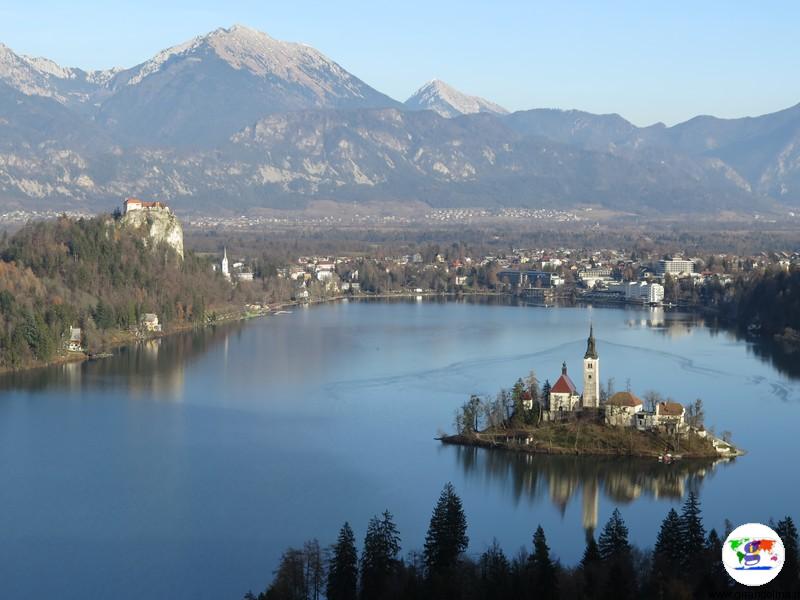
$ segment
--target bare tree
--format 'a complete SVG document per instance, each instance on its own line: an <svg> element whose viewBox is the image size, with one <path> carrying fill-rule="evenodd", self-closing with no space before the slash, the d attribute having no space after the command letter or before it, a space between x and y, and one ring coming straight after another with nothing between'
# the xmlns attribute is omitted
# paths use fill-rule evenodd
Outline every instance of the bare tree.
<svg viewBox="0 0 800 600"><path fill-rule="evenodd" d="M663 397L657 392L652 390L648 390L643 395L645 403L645 409L649 412L654 413L659 402L663 402Z"/></svg>

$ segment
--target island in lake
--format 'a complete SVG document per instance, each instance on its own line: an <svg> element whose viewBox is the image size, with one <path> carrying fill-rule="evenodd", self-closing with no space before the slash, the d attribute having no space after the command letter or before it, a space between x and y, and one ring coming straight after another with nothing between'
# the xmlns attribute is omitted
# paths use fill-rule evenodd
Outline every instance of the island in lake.
<svg viewBox="0 0 800 600"><path fill-rule="evenodd" d="M697 400L688 407L650 391L645 396L647 405L629 390L614 393L611 382L604 390L600 384L600 361L591 325L583 362L583 393L579 394L563 363L560 378L551 386L548 380L540 390L536 376L532 371L526 381L518 379L511 391L501 390L494 399L485 399L474 395L457 412L455 422L456 434L439 437L443 443L512 450L529 453L605 455L656 457L666 462L681 458L701 458L734 457L744 453L733 445L727 432L720 438L704 428L702 400Z"/></svg>

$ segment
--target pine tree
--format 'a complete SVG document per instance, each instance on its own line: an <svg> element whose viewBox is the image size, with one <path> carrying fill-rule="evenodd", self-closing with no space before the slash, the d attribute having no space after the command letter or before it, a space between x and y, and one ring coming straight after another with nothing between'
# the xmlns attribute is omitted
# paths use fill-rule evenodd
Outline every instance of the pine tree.
<svg viewBox="0 0 800 600"><path fill-rule="evenodd" d="M495 538L492 544L481 556L479 560L480 577L483 597L504 597L503 590L507 589L510 576L510 565L508 560Z"/></svg>
<svg viewBox="0 0 800 600"><path fill-rule="evenodd" d="M708 534L705 545L704 560L704 564L700 575L700 579L698 584L694 591L696 597L723 597L729 590L729 584L730 578L727 573L723 564L722 559L723 542L714 528Z"/></svg>
<svg viewBox="0 0 800 600"><path fill-rule="evenodd" d="M628 529L624 522L618 509L615 509L602 531L598 541L598 550L606 572L606 582L604 589L603 597L619 599L632 598L635 593L634 585L635 579L631 549L628 539Z"/></svg>
<svg viewBox="0 0 800 600"><path fill-rule="evenodd" d="M602 574L601 565L602 561L598 547L593 535L587 535L587 544L582 558L579 565L582 577L582 591L584 597L590 598L596 596L596 590L600 587L600 583Z"/></svg>
<svg viewBox="0 0 800 600"><path fill-rule="evenodd" d="M653 556L653 569L662 573L673 573L677 571L681 565L683 553L682 540L682 520L674 508L669 511L662 524L656 540Z"/></svg>
<svg viewBox="0 0 800 600"><path fill-rule="evenodd" d="M396 571L397 557L400 550L400 537L390 512L385 510L381 518L373 517L369 522L364 542L364 547L361 559L361 600L375 600L380 599L389 580Z"/></svg>
<svg viewBox="0 0 800 600"><path fill-rule="evenodd" d="M629 557L631 548L628 539L628 529L624 522L618 509L615 509L600 535L598 543L599 552L602 560L607 561L623 557Z"/></svg>
<svg viewBox="0 0 800 600"><path fill-rule="evenodd" d="M533 581L533 589L535 590L537 598L550 599L558 598L557 567L550 558L549 551L544 532L540 524L536 530L533 537L533 542L534 552L529 558L532 571Z"/></svg>
<svg viewBox="0 0 800 600"><path fill-rule="evenodd" d="M783 568L776 578L775 582L779 590L788 594L797 594L800 590L800 568L798 552L799 548L798 537L798 531L791 517L788 516L776 524L775 531L780 537L783 543L785 552L785 560Z"/></svg>
<svg viewBox="0 0 800 600"><path fill-rule="evenodd" d="M702 520L699 500L694 492L690 492L682 508L680 520L680 541L682 548L682 565L690 574L696 574L702 567L702 557L706 539L706 535Z"/></svg>
<svg viewBox="0 0 800 600"><path fill-rule="evenodd" d="M428 571L434 573L443 573L456 565L461 555L468 547L467 524L461 501L456 493L452 484L448 482L441 493L432 515L424 546L424 559Z"/></svg>
<svg viewBox="0 0 800 600"><path fill-rule="evenodd" d="M345 522L339 533L337 541L332 549L328 572L328 577L326 587L326 594L327 600L355 600L357 596L358 560L354 534L349 524Z"/></svg>

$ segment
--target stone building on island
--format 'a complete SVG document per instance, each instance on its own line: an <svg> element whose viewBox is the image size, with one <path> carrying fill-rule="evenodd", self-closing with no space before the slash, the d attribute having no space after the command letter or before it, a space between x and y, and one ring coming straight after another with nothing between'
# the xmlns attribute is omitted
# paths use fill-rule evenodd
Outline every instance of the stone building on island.
<svg viewBox="0 0 800 600"><path fill-rule="evenodd" d="M604 404L604 421L607 425L618 426L634 426L636 421L637 414L642 412L643 406L643 401L630 392L624 391L616 393L606 400Z"/></svg>
<svg viewBox="0 0 800 600"><path fill-rule="evenodd" d="M590 330L583 362L583 393L579 394L578 390L568 374L566 362L562 363L562 374L543 399L541 415L543 421L563 421L577 419L592 419L614 427L632 427L642 430L658 429L671 433L686 431L685 410L681 404L670 401L657 403L653 411L645 411L643 401L629 390L616 393L601 402L600 383L599 356L592 326Z"/></svg>
<svg viewBox="0 0 800 600"><path fill-rule="evenodd" d="M562 375L551 388L549 394L549 411L557 418L562 417L567 414L580 410L580 397L574 384L567 373L567 368L566 363L562 363Z"/></svg>

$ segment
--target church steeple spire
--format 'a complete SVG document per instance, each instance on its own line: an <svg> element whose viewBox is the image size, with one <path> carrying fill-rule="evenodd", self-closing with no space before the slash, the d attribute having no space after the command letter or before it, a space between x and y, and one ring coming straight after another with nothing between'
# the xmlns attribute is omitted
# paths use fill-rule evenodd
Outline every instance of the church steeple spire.
<svg viewBox="0 0 800 600"><path fill-rule="evenodd" d="M593 324L590 324L590 333L589 337L587 341L587 349L584 358L587 359L598 359L598 355L596 350L595 339L593 335Z"/></svg>

